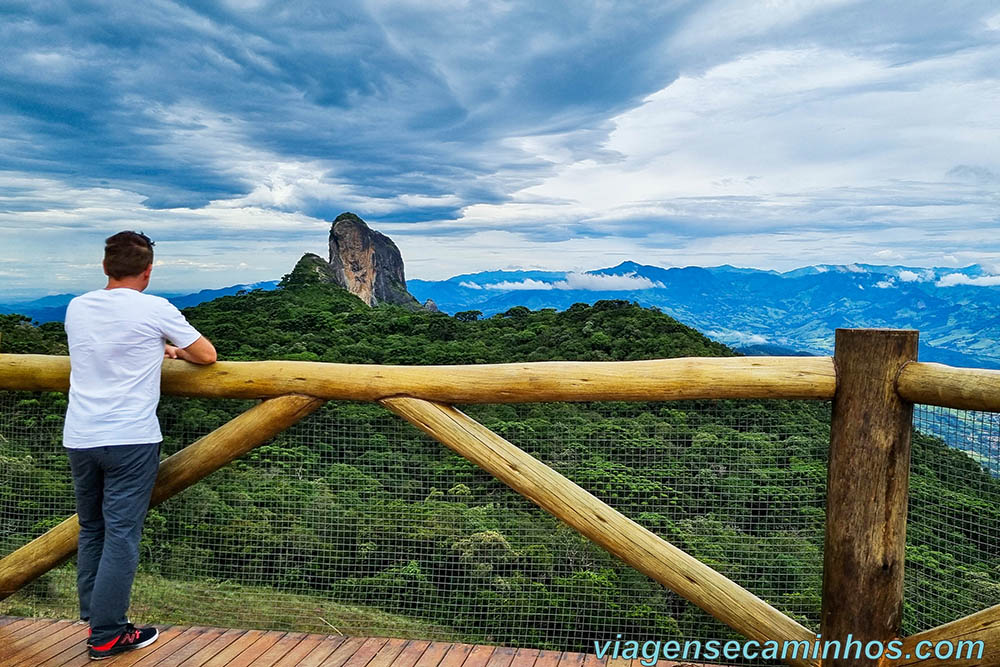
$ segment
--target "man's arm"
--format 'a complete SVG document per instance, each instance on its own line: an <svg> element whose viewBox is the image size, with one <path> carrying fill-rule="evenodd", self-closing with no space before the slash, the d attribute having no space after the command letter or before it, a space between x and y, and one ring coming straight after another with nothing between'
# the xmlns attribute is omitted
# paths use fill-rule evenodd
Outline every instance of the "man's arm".
<svg viewBox="0 0 1000 667"><path fill-rule="evenodd" d="M217 354L213 345L205 336L201 336L193 343L185 348L181 348L166 344L165 347L165 357L181 359L192 363L205 365L214 363L217 359Z"/></svg>

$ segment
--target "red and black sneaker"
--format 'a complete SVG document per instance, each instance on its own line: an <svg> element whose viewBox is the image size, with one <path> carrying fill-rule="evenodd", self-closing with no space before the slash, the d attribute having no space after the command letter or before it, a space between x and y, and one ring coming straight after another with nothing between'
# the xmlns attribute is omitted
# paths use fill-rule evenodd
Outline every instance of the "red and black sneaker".
<svg viewBox="0 0 1000 667"><path fill-rule="evenodd" d="M155 642L158 636L158 630L152 627L138 628L129 623L121 634L113 640L99 646L91 645L89 649L89 656L91 660L99 660L109 658L127 651L145 647Z"/></svg>

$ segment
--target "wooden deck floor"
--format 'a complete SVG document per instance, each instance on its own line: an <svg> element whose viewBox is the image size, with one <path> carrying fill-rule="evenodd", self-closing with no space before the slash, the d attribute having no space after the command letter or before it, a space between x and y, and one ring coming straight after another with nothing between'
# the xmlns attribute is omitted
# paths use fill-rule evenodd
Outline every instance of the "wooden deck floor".
<svg viewBox="0 0 1000 667"><path fill-rule="evenodd" d="M638 660L600 660L589 654L391 638L332 636L292 632L168 626L160 627L161 635L154 644L98 663L110 667L304 667L503 667L638 667ZM29 619L0 616L0 667L80 667L91 664L85 646L87 627L85 623L61 620ZM659 662L662 667L677 663Z"/></svg>

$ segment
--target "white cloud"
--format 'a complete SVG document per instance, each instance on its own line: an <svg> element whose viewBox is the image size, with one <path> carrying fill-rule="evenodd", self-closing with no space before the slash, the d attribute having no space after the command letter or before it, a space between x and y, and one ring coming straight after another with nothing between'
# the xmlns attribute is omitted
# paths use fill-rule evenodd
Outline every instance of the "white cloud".
<svg viewBox="0 0 1000 667"><path fill-rule="evenodd" d="M898 279L903 282L929 282L934 280L936 276L935 272L929 268L918 272L903 269L899 271L897 275Z"/></svg>
<svg viewBox="0 0 1000 667"><path fill-rule="evenodd" d="M797 244L816 263L867 262L881 242L904 251L908 263L930 265L946 253L969 253L980 263L1000 251L1000 246L974 241L996 225L996 194L980 182L943 182L959 153L971 164L1000 173L993 145L1000 123L989 109L1000 105L1000 81L974 75L1000 56L1000 45L987 45L936 58L898 62L879 52L816 47L804 49L761 49L700 72L689 72L646 99L643 104L612 119L613 130L604 146L607 159L576 159L531 136L517 144L555 161L554 173L503 202L466 206L451 228L472 230L492 226L529 234L547 243L581 234L635 239L648 256L654 248L691 249L728 246L732 251L715 262L774 268L787 265L787 257L738 242L739 237L756 236L768 247L793 245L786 237L811 228L816 245ZM899 250L876 252L881 259L901 259ZM766 253L773 263L760 262Z"/></svg>
<svg viewBox="0 0 1000 667"><path fill-rule="evenodd" d="M620 275L611 275L588 273L571 273L567 275L566 280L556 283L558 289L576 289L609 291L660 288L665 287L660 281L653 281L648 278L631 273ZM565 287L560 286L565 283Z"/></svg>
<svg viewBox="0 0 1000 667"><path fill-rule="evenodd" d="M884 289L891 288L896 286L895 279L890 277L889 279L880 281L875 284L876 288Z"/></svg>
<svg viewBox="0 0 1000 667"><path fill-rule="evenodd" d="M937 287L948 287L960 285L985 286L1000 286L1000 275L990 275L986 276L972 277L959 273L953 273L944 276L935 283Z"/></svg>
<svg viewBox="0 0 1000 667"><path fill-rule="evenodd" d="M508 291L535 290L549 290L556 289L555 284L532 279L525 279L521 281L504 281L482 285L486 289Z"/></svg>
<svg viewBox="0 0 1000 667"><path fill-rule="evenodd" d="M618 275L610 275L581 272L569 272L564 280L546 282L533 279L527 279L520 281L505 281L483 285L487 289L512 291L519 290L580 290L603 291L629 291L665 287L662 283L633 273Z"/></svg>
<svg viewBox="0 0 1000 667"><path fill-rule="evenodd" d="M755 345L766 344L770 342L765 336L755 333L732 330L707 330L703 333L711 338L728 344L745 345Z"/></svg>
<svg viewBox="0 0 1000 667"><path fill-rule="evenodd" d="M11 22L11 33L31 26L31 44L8 40L12 73L36 84L41 108L94 109L114 132L79 133L79 145L25 108L0 134L0 151L25 170L60 165L51 177L0 178L0 251L33 276L52 276L54 289L92 279L79 268L99 254L100 234L133 226L157 235L162 257L186 258L192 265L162 264L159 278L182 284L245 282L280 277L304 251L322 252L328 223L314 217L351 209L391 234L406 259L408 276L433 279L489 268L541 268L580 272L626 259L662 266L735 264L784 270L805 264L867 262L874 256L920 266L1000 263L996 199L1000 94L999 14L990 2L949 13L915 6L904 21L889 21L893 7L825 0L768 1L765 9L737 0L663 6L654 23L649 6L599 3L521 12L515 3L363 3L345 36L335 30L341 15L306 1L302 12L251 10L260 0L226 0L246 10L238 22L166 2L139 18L136 35L155 29L154 47L136 52L92 40L85 15L49 25ZM563 289L602 289L570 274ZM646 50L638 57L633 25L644 28ZM934 280L933 273L908 271L898 281ZM190 199L156 195L157 189L192 191ZM27 282L3 278L0 291L19 289ZM586 69L604 54L608 68ZM302 32L297 18L318 24ZM45 98L65 89L66 100Z"/></svg>
<svg viewBox="0 0 1000 667"><path fill-rule="evenodd" d="M65 292L83 291L104 283L100 265L104 237L129 228L145 232L156 242L153 281L153 291L175 292L278 279L290 270L305 251L324 254L330 223L303 215L251 206L235 207L229 203L198 208L151 209L144 206L140 194L119 189L71 187L52 179L41 179L9 172L0 172L0 261L22 274L1 276L0 298L31 297L48 291ZM46 276L46 283L40 283L37 276Z"/></svg>
<svg viewBox="0 0 1000 667"><path fill-rule="evenodd" d="M467 289L481 290L484 288L479 284L467 281L463 281L458 284L462 287L469 288Z"/></svg>

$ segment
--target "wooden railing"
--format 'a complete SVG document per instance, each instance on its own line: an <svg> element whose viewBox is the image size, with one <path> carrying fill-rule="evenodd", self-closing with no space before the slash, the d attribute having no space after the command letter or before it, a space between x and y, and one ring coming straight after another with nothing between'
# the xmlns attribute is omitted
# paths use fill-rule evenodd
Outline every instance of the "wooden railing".
<svg viewBox="0 0 1000 667"><path fill-rule="evenodd" d="M376 401L468 459L614 555L695 604L750 639L765 642L844 640L849 634L861 642L898 640L900 631L913 402L965 409L1000 411L1000 372L958 368L916 362L917 331L837 330L835 357L787 357L694 358L623 362L549 362L464 366L383 366L281 361L217 363L204 368L175 360L164 361L162 391L171 395L265 399L261 403L162 462L151 503L159 504L266 441L319 408L327 399ZM456 403L515 403L549 401L646 401L692 399L765 399L832 400L821 632L817 635L756 596L627 517L452 406ZM0 560L0 600L75 554L78 526L75 515ZM982 661L926 659L919 665L1000 665L1000 605L904 639L904 653L923 640L961 639L986 643ZM0 354L0 390L68 391L70 366L68 357ZM799 656L792 665L912 665L917 660L828 659Z"/></svg>

